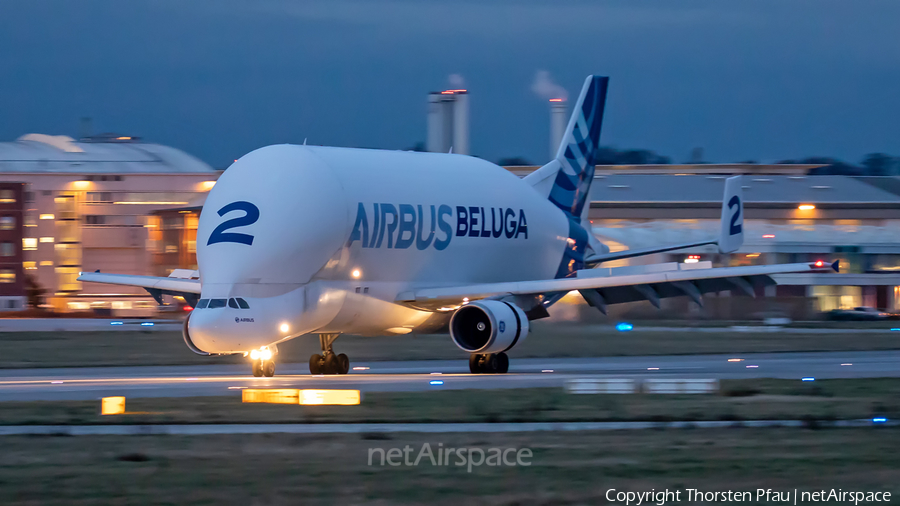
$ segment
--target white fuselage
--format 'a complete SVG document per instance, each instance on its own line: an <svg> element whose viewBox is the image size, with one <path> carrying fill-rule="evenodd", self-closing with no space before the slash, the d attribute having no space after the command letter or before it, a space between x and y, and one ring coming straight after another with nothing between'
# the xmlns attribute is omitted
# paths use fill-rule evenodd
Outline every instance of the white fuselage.
<svg viewBox="0 0 900 506"><path fill-rule="evenodd" d="M206 200L197 233L197 254L202 286L201 299L244 298L250 308L195 309L189 321L191 339L199 349L212 353L242 352L313 332L363 334L406 333L424 325L433 313L394 303L398 294L415 288L553 278L557 274L569 234L569 223L564 213L526 183L499 166L477 158L459 155L282 145L257 149L238 160L224 172Z"/></svg>

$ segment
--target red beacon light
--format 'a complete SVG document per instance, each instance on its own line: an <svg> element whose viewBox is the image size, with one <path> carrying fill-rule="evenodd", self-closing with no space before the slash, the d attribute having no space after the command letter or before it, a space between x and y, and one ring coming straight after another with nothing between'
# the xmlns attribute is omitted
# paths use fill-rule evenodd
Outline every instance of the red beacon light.
<svg viewBox="0 0 900 506"><path fill-rule="evenodd" d="M814 265L816 266L814 267L822 267L825 265L824 261L820 260L817 260Z"/></svg>

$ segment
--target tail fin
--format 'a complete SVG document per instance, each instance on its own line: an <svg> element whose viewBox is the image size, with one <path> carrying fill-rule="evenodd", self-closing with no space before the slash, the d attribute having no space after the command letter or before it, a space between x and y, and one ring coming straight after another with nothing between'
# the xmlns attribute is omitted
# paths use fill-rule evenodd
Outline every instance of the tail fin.
<svg viewBox="0 0 900 506"><path fill-rule="evenodd" d="M556 166L555 179L549 193L549 200L571 217L580 222L587 202L588 193L593 179L597 156L599 151L599 140L606 99L609 77L589 76L586 80L572 114L555 160L550 162L549 166Z"/></svg>
<svg viewBox="0 0 900 506"><path fill-rule="evenodd" d="M743 242L743 206L741 176L737 176L726 179L721 214L721 226L718 244L720 252L725 253L730 253L739 249Z"/></svg>

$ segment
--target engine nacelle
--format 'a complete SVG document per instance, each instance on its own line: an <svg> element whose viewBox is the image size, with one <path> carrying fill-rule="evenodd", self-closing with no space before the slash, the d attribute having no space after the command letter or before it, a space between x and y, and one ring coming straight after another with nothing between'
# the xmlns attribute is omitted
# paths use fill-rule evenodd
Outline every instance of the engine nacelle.
<svg viewBox="0 0 900 506"><path fill-rule="evenodd" d="M210 356L215 354L206 352L201 350L194 344L190 338L189 329L189 320L192 313L189 313L187 317L185 318L182 332L184 341L188 348L194 353L199 355Z"/></svg>
<svg viewBox="0 0 900 506"><path fill-rule="evenodd" d="M524 340L529 330L529 322L522 309L511 303L493 300L483 300L470 303L459 308L453 315L450 322L450 335L456 345L461 349L470 353L496 353L505 351L510 349L518 343Z"/></svg>

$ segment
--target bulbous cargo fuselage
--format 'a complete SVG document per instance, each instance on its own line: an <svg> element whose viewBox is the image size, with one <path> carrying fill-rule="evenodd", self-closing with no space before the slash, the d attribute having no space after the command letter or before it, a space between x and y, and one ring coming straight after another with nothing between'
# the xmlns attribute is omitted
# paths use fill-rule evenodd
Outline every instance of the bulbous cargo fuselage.
<svg viewBox="0 0 900 506"><path fill-rule="evenodd" d="M557 272L567 241L569 224L564 214L527 184L501 167L470 156L286 145L261 148L239 159L223 173L205 202L197 233L197 255L202 284L201 300L216 300L216 308L198 307L189 318L190 339L197 348L214 353L246 351L310 332L362 333L407 332L423 324L432 313L393 303L398 293L424 287L553 278Z"/></svg>

